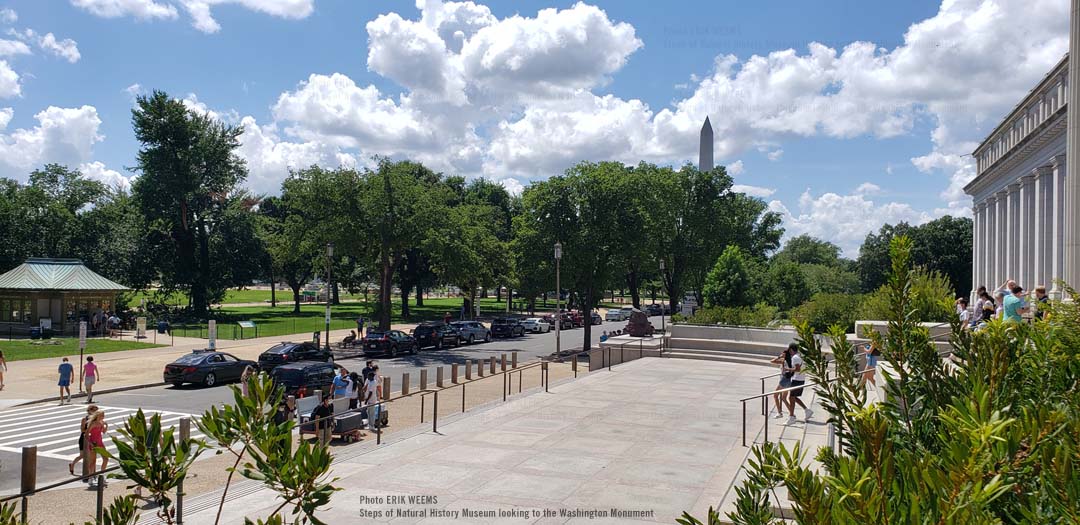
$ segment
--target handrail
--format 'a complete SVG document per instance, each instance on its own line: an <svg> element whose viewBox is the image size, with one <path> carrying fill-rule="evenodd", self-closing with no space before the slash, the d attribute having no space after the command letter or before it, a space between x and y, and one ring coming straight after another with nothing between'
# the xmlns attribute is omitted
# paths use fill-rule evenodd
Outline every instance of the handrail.
<svg viewBox="0 0 1080 525"><path fill-rule="evenodd" d="M740 402L744 402L761 397L766 397L771 395L785 392L801 388L816 386L837 381L840 377L839 376L827 380L822 383L808 383L794 387L771 391L763 394L758 394L745 398L739 400ZM855 373L858 375L870 370L876 370L876 367L868 367Z"/></svg>

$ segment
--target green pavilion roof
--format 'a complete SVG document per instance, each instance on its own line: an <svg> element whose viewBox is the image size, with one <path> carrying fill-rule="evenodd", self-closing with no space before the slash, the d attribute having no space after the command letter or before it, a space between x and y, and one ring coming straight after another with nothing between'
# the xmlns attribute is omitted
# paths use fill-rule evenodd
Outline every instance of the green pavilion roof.
<svg viewBox="0 0 1080 525"><path fill-rule="evenodd" d="M124 291L129 289L88 269L79 259L28 258L24 263L0 276L0 290L19 290L23 291L42 290L69 291Z"/></svg>

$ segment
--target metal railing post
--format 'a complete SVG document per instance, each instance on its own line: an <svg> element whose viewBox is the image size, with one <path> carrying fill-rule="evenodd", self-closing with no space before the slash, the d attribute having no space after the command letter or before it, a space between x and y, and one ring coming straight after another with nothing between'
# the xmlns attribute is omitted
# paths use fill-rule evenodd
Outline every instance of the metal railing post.
<svg viewBox="0 0 1080 525"><path fill-rule="evenodd" d="M549 369L547 361L541 361L541 371L542 379L544 386L545 392L548 392L548 385L549 383L548 379Z"/></svg>
<svg viewBox="0 0 1080 525"><path fill-rule="evenodd" d="M742 446L746 448L746 404L744 400L741 404L742 404Z"/></svg>
<svg viewBox="0 0 1080 525"><path fill-rule="evenodd" d="M104 495L105 475L100 473L97 477L96 498L96 523L100 525L103 521L104 503Z"/></svg>
<svg viewBox="0 0 1080 525"><path fill-rule="evenodd" d="M425 422L424 418L425 406L425 395L422 393L420 397L421 401L420 420L421 424Z"/></svg>
<svg viewBox="0 0 1080 525"><path fill-rule="evenodd" d="M465 391L466 387L466 383L462 383L462 402L461 400L462 406L462 410L463 414L465 412L466 404L466 393Z"/></svg>
<svg viewBox="0 0 1080 525"><path fill-rule="evenodd" d="M503 402L505 402L507 398L507 374L503 372L502 376L503 380L502 391Z"/></svg>
<svg viewBox="0 0 1080 525"><path fill-rule="evenodd" d="M768 443L768 428L769 418L767 417L768 411L768 397L764 395L763 399L765 400L766 416L764 420L764 441Z"/></svg>
<svg viewBox="0 0 1080 525"><path fill-rule="evenodd" d="M176 487L176 504L175 506L177 525L183 525L183 508L184 486L184 478L181 478ZM190 438L190 425L191 421L189 417L180 418L179 427L179 438L182 442Z"/></svg>
<svg viewBox="0 0 1080 525"><path fill-rule="evenodd" d="M760 379L761 383L761 394L763 394L763 398L764 400L765 388L764 377ZM762 410L762 414L763 416L767 416L768 415L766 411L765 410L765 406L764 401L762 401L761 406Z"/></svg>
<svg viewBox="0 0 1080 525"><path fill-rule="evenodd" d="M578 374L578 354L573 355L572 366L572 370L574 373L574 377L577 378Z"/></svg>
<svg viewBox="0 0 1080 525"><path fill-rule="evenodd" d="M433 408L433 432L437 432L437 425L438 403L438 398L439 392L437 389L434 393Z"/></svg>

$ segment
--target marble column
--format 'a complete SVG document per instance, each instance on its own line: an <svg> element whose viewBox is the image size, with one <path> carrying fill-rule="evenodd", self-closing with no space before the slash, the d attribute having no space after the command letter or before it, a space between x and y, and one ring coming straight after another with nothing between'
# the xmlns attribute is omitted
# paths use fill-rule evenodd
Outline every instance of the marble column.
<svg viewBox="0 0 1080 525"><path fill-rule="evenodd" d="M1020 214L1018 252L1018 274L1017 279L1022 287L1026 290L1031 289L1035 286L1034 267L1033 255L1035 207L1034 177L1033 172L1020 177Z"/></svg>
<svg viewBox="0 0 1080 525"><path fill-rule="evenodd" d="M1080 163L1070 161L1062 172L1064 180L1056 179L1055 183L1064 182L1061 220L1063 224L1063 233L1061 241L1063 250L1062 273L1054 276L1060 278L1073 287L1080 286L1080 230L1077 226L1077 222L1080 218ZM1070 0L1070 25L1067 106L1073 109L1080 108L1080 54L1080 0ZM1067 111L1066 155L1075 160L1080 158L1080 111Z"/></svg>
<svg viewBox="0 0 1080 525"><path fill-rule="evenodd" d="M1007 232L1008 230L1007 218L1008 214L1007 207L1008 203L1006 191L1000 191L996 194L997 208L997 228L995 232L995 276L990 286L995 288L1006 279Z"/></svg>
<svg viewBox="0 0 1080 525"><path fill-rule="evenodd" d="M1052 179L1053 210L1051 215L1052 227L1051 243L1052 247L1052 259L1051 270L1049 278L1053 281L1051 291L1052 298L1062 298L1062 289L1057 280L1062 278L1063 273L1065 245L1064 247L1065 207L1065 155L1060 155L1053 158L1052 168L1053 172Z"/></svg>
<svg viewBox="0 0 1080 525"><path fill-rule="evenodd" d="M995 241L997 233L997 199L995 195L990 195L985 199L986 207L986 219L983 230L983 283L990 291L994 285L997 279L996 270L996 249L997 245Z"/></svg>
<svg viewBox="0 0 1080 525"><path fill-rule="evenodd" d="M1032 287L1043 285L1050 289L1048 278L1050 271L1051 248L1050 239L1051 228L1049 219L1052 206L1052 196L1051 187L1053 172L1051 166L1043 166L1033 170L1034 180L1034 211L1035 215L1033 233L1034 238L1032 259L1034 270L1034 280L1030 283Z"/></svg>
<svg viewBox="0 0 1080 525"><path fill-rule="evenodd" d="M973 265L971 292L969 299L972 306L977 299L976 292L982 281L980 273L982 268L981 261L981 242L982 240L981 229L984 223L984 218L982 215L985 208L985 204L980 202L974 206L972 215L973 219L972 257Z"/></svg>
<svg viewBox="0 0 1080 525"><path fill-rule="evenodd" d="M1019 254L1019 244L1020 208L1019 183L1014 182L1008 185L1007 192L1008 206L1007 219L1008 227L1007 238L1005 246L1007 255L1006 268L1004 279L1010 279L1021 280L1018 274Z"/></svg>

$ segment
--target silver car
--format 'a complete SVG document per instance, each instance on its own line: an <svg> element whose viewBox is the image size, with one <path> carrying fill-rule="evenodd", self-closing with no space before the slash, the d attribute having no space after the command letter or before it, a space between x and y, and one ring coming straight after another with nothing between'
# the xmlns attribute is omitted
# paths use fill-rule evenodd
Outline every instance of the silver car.
<svg viewBox="0 0 1080 525"><path fill-rule="evenodd" d="M460 341L466 344L472 344L478 341L491 342L491 331L481 323L476 321L457 321L449 324L457 333Z"/></svg>

